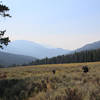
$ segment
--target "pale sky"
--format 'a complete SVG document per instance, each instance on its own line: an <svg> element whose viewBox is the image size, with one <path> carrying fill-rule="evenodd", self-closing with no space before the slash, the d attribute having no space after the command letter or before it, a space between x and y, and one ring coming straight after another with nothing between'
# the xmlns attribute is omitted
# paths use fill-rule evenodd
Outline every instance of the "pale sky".
<svg viewBox="0 0 100 100"><path fill-rule="evenodd" d="M28 40L43 44L50 45L54 47L68 49L72 50L80 47L88 43L89 43L100 40L100 0L2 0L4 4L6 4L8 5L10 9L10 13L12 16L12 18L8 19L10 18L3 19L2 17L0 21L1 25L0 25L2 29L5 28L7 29L7 35L10 36L11 40Z"/></svg>

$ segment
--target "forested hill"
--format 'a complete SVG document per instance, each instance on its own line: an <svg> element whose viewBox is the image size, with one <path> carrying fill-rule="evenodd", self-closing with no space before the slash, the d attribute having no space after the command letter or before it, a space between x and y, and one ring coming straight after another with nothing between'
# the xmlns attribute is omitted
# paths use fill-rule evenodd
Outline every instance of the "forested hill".
<svg viewBox="0 0 100 100"><path fill-rule="evenodd" d="M100 61L100 49L95 49L97 50L92 50L86 51L76 52L72 54L59 56L50 58L46 58L39 60L37 60L31 63L32 65L45 64L56 64L69 63L84 62L91 62Z"/></svg>
<svg viewBox="0 0 100 100"><path fill-rule="evenodd" d="M13 54L9 53L1 52L0 50L0 67L4 67L13 66L14 67L16 65L28 64L29 63L35 60L36 60L36 58L28 56L20 55Z"/></svg>

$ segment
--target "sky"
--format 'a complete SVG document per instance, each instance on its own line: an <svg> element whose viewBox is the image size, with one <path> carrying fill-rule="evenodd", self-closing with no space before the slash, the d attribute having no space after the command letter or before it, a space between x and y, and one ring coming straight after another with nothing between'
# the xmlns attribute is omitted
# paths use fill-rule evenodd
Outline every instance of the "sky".
<svg viewBox="0 0 100 100"><path fill-rule="evenodd" d="M1 18L0 22L1 24L0 25L1 29L7 29L7 35L11 37L9 38L12 40L28 40L45 45L52 46L52 47L61 48L73 50L74 49L79 48L88 43L89 43L100 40L100 0L2 0L3 2L3 4L5 4L10 8L10 12L9 12L12 16L12 18Z"/></svg>

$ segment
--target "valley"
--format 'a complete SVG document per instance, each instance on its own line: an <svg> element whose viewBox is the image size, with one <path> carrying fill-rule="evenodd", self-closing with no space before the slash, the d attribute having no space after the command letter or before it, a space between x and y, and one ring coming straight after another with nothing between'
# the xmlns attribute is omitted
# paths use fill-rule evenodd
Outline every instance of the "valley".
<svg viewBox="0 0 100 100"><path fill-rule="evenodd" d="M0 100L100 100L100 0L0 0Z"/></svg>

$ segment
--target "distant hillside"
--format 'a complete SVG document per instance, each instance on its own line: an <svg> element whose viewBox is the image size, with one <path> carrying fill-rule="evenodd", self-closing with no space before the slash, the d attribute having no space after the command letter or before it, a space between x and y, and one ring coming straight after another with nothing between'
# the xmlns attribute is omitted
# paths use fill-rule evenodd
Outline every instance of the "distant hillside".
<svg viewBox="0 0 100 100"><path fill-rule="evenodd" d="M100 49L96 49L94 50L90 50L86 51L76 52L75 53L66 55L58 56L50 58L40 59L41 60L37 59L37 60L32 62L31 64L34 65L49 64L57 64L70 63L74 63L89 62L93 62L100 61Z"/></svg>
<svg viewBox="0 0 100 100"><path fill-rule="evenodd" d="M47 48L41 45L40 44L25 40L15 40L17 41L13 41L6 47L5 48L3 51L6 52L11 53L24 55L31 56L38 58L40 58L51 57L60 55L67 54L71 51L67 50L66 50L59 48Z"/></svg>
<svg viewBox="0 0 100 100"><path fill-rule="evenodd" d="M5 67L17 64L17 65L24 64L28 64L30 62L35 60L35 58L27 56L20 55L12 54L8 53L0 52L0 65L2 65L2 67Z"/></svg>
<svg viewBox="0 0 100 100"><path fill-rule="evenodd" d="M100 47L100 41L95 42L90 44L88 44L80 48L75 50L76 51L80 52L81 51L90 50L99 49Z"/></svg>

